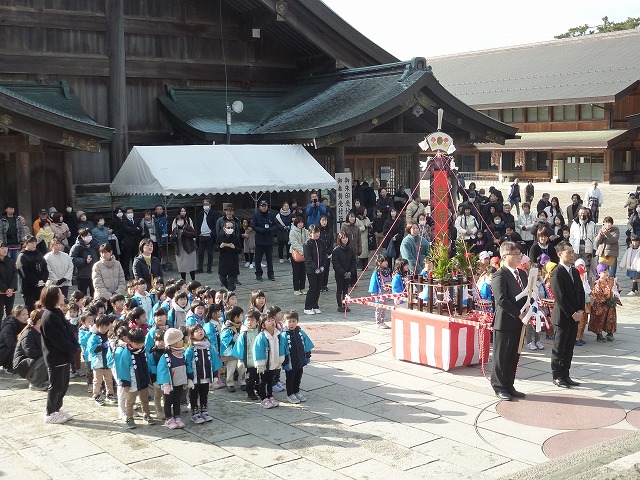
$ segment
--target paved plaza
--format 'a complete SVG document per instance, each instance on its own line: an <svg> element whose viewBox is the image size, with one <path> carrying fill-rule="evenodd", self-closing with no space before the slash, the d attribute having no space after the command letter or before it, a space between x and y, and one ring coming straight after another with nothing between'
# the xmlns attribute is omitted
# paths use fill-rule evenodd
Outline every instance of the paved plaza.
<svg viewBox="0 0 640 480"><path fill-rule="evenodd" d="M546 350L522 353L515 388L528 394L525 400L498 403L485 376L490 374L491 364L457 368L448 372L395 360L391 353L391 331L376 329L372 308L354 305L346 316L336 312L334 279L320 299L321 315L301 317L301 328L323 333L301 382L308 402L296 405L286 404L284 392L274 394L283 403L277 408L267 410L248 400L243 392L211 391L208 408L216 420L204 425L187 424L184 430L170 430L158 425L126 430L117 418L117 407L98 407L86 392L85 378L73 378L64 406L75 418L64 425L44 425L45 393L29 390L26 381L4 373L0 374L0 476L11 479L82 478L146 479L216 478L306 479L539 478L638 478L640 438L640 334L640 297L625 297L631 283L622 273L618 276L624 289L615 341L600 344L590 332L584 336L588 344L576 349L571 375L583 385L566 391L552 385L550 370L551 340L542 339ZM302 311L304 298L292 295L290 265L275 262L276 282L256 282L252 271L243 268L238 293L241 305L246 307L251 289L264 288L268 303ZM360 282L354 296L365 295L369 273ZM218 287L216 275L199 276L205 284ZM615 186L608 188L627 192L630 186ZM336 332L336 338L326 337L327 330ZM536 198L545 188L537 184Z"/></svg>

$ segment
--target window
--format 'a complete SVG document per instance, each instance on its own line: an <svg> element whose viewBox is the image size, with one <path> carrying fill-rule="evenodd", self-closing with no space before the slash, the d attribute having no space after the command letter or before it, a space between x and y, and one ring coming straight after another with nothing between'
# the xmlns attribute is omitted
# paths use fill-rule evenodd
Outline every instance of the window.
<svg viewBox="0 0 640 480"><path fill-rule="evenodd" d="M499 120L499 112L501 112L497 109L489 109L491 110L487 110L486 114L490 117L493 118L497 120Z"/></svg>
<svg viewBox="0 0 640 480"><path fill-rule="evenodd" d="M605 118L605 109L604 104L580 104L580 120L601 120Z"/></svg>
<svg viewBox="0 0 640 480"><path fill-rule="evenodd" d="M502 121L506 123L523 123L523 112L521 108L512 108L510 109L502 109Z"/></svg>
<svg viewBox="0 0 640 480"><path fill-rule="evenodd" d="M479 171L497 170L497 166L491 165L491 152L480 152L479 157Z"/></svg>
<svg viewBox="0 0 640 480"><path fill-rule="evenodd" d="M538 171L548 171L548 159L547 152L543 152L528 151L526 154L526 170L531 172Z"/></svg>
<svg viewBox="0 0 640 480"><path fill-rule="evenodd" d="M502 171L521 171L523 166L515 166L515 151L502 151Z"/></svg>
<svg viewBox="0 0 640 480"><path fill-rule="evenodd" d="M548 107L531 107L527 108L527 122L544 122L548 121Z"/></svg>
<svg viewBox="0 0 640 480"><path fill-rule="evenodd" d="M562 105L558 106L553 106L553 121L572 121L576 120L576 105Z"/></svg>
<svg viewBox="0 0 640 480"><path fill-rule="evenodd" d="M613 172L628 172L632 171L632 150L623 151L625 150L614 150L613 167Z"/></svg>

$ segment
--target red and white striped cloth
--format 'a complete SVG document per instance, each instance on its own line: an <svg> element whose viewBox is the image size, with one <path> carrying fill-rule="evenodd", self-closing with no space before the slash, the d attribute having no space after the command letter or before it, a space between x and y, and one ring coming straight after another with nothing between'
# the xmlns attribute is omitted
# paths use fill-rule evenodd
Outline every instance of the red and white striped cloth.
<svg viewBox="0 0 640 480"><path fill-rule="evenodd" d="M407 309L396 309L391 313L392 325L392 354L397 359L435 367L447 371L458 366L476 364L480 362L480 351L479 336L483 339L482 351L484 363L488 360L489 350L489 333L486 329L481 336L479 326L467 325L451 321L448 317Z"/></svg>

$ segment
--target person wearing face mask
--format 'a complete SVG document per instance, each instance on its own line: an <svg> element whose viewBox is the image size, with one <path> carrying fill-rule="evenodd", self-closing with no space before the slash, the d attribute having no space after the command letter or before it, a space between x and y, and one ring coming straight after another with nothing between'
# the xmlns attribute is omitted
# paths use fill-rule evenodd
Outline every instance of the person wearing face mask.
<svg viewBox="0 0 640 480"><path fill-rule="evenodd" d="M85 229L89 229L90 232L95 226L95 225L92 221L88 220L86 213L81 210L76 213L76 215L78 219L78 230Z"/></svg>
<svg viewBox="0 0 640 480"><path fill-rule="evenodd" d="M195 239L197 236L195 229L188 224L184 216L180 215L175 220L176 227L171 232L170 238L175 244L175 252L177 268L182 278L186 280L186 273L190 273L190 278L194 281L196 272L196 244Z"/></svg>
<svg viewBox="0 0 640 480"><path fill-rule="evenodd" d="M104 217L99 215L95 217L95 221L96 225L91 231L95 244L99 245L99 246L109 242L110 229L106 225Z"/></svg>
<svg viewBox="0 0 640 480"><path fill-rule="evenodd" d="M41 220L39 223L40 227L36 235L37 244L37 248L43 255L47 253L49 244L54 237L54 232L52 231L51 224Z"/></svg>
<svg viewBox="0 0 640 480"><path fill-rule="evenodd" d="M94 289L92 281L92 272L93 266L99 259L96 249L92 245L93 238L89 229L80 229L76 243L71 247L70 256L76 269L76 275L78 290L87 295L94 296Z"/></svg>
<svg viewBox="0 0 640 480"><path fill-rule="evenodd" d="M400 245L404 236L405 225L403 217L397 217L397 211L394 207L389 210L389 217L385 220L382 233L383 239L381 247L386 250L392 240L395 252L395 256L389 259L390 265L394 259L399 257L400 253Z"/></svg>
<svg viewBox="0 0 640 480"><path fill-rule="evenodd" d="M16 266L21 282L21 292L26 306L29 311L33 310L35 302L39 297L41 291L45 285L49 275L47 264L42 253L38 251L36 247L37 241L35 237L29 235L24 238L23 248L17 259Z"/></svg>
<svg viewBox="0 0 640 480"><path fill-rule="evenodd" d="M51 229L54 234L54 238L59 241L60 241L66 252L69 248L69 240L71 233L69 226L63 221L63 215L59 212L55 212L52 217Z"/></svg>
<svg viewBox="0 0 640 480"><path fill-rule="evenodd" d="M78 227L77 228L78 221L77 217L72 205L72 201L68 200L65 209L63 213L63 220L68 226L71 232L70 236L68 240L70 245L73 245L77 239Z"/></svg>
<svg viewBox="0 0 640 480"><path fill-rule="evenodd" d="M590 210L584 206L578 213L578 218L571 223L570 232L570 242L576 257L585 260L585 267L587 271L592 277L591 267L592 261L596 248L596 239L598 232L596 224L590 218ZM593 266L595 268L596 261Z"/></svg>
<svg viewBox="0 0 640 480"><path fill-rule="evenodd" d="M57 239L53 239L50 243L50 251L44 257L47 264L49 274L46 284L58 286L62 291L65 297L68 295L69 289L72 283L72 279L74 267L73 262L69 255L63 251L63 244Z"/></svg>
<svg viewBox="0 0 640 480"><path fill-rule="evenodd" d="M211 206L211 202L206 199L203 202L203 208L196 218L197 248L197 273L203 273L204 269L204 253L207 252L207 273L212 273L213 255L213 251L216 239L216 224L218 215Z"/></svg>
<svg viewBox="0 0 640 480"><path fill-rule="evenodd" d="M228 291L235 291L239 274L238 256L242 251L242 243L234 221L228 219L224 224L224 228L222 234L217 236L215 250L219 252L218 274L221 282Z"/></svg>
<svg viewBox="0 0 640 480"><path fill-rule="evenodd" d="M133 259L137 253L139 243L142 237L142 230L134 217L134 212L132 208L127 208L124 213L124 217L120 223L120 237L122 246L120 262L123 268L127 281L131 276L131 268Z"/></svg>
<svg viewBox="0 0 640 480"><path fill-rule="evenodd" d="M159 244L161 240L161 228L157 221L150 210L146 210L144 213L144 216L139 225L142 231L142 237L147 238L151 240L153 245L153 256L159 259L160 249Z"/></svg>

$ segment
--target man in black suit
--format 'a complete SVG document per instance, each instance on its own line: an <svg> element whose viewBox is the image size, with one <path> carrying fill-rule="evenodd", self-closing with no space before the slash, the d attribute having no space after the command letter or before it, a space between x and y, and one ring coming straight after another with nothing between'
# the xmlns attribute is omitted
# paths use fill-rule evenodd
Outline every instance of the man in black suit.
<svg viewBox="0 0 640 480"><path fill-rule="evenodd" d="M212 209L210 200L206 199L203 202L203 209L197 215L195 228L197 233L197 273L203 273L204 263L204 253L207 252L207 273L212 273L213 253L216 237L216 225L218 216L214 209Z"/></svg>
<svg viewBox="0 0 640 480"><path fill-rule="evenodd" d="M555 328L555 336L551 359L551 366L554 384L563 388L581 385L570 378L569 372L572 360L577 331L578 323L584 314L585 302L585 293L579 273L573 266L575 255L570 242L562 241L556 247L559 259L559 263L550 275L550 283L555 302L551 320Z"/></svg>
<svg viewBox="0 0 640 480"><path fill-rule="evenodd" d="M495 301L494 331L493 336L493 365L491 379L491 383L497 397L503 400L510 400L514 397L522 398L526 395L515 390L514 385L516 371L519 359L519 350L523 325L522 320L526 313L521 313L521 309L527 301L526 297L516 301L515 297L524 290L528 282L527 274L517 268L523 256L516 242L504 241L500 247L500 255L505 265L494 274L491 283Z"/></svg>

